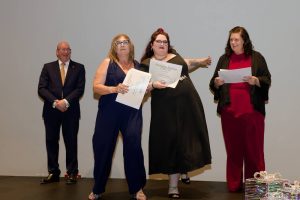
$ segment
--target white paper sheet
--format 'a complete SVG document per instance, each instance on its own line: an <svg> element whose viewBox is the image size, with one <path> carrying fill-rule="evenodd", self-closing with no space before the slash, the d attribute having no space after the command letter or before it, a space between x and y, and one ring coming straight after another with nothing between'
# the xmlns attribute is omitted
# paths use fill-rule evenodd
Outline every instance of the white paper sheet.
<svg viewBox="0 0 300 200"><path fill-rule="evenodd" d="M243 79L243 77L247 76L251 76L251 67L247 67L247 68L236 69L232 70L222 69L219 71L218 72L220 78L224 80L225 83L235 83L246 82Z"/></svg>
<svg viewBox="0 0 300 200"><path fill-rule="evenodd" d="M118 93L116 100L118 102L134 108L139 109L149 82L151 78L151 74L137 70L133 68L128 71L126 76L123 82L124 85L128 85L129 86L129 90L128 92L124 94Z"/></svg>
<svg viewBox="0 0 300 200"><path fill-rule="evenodd" d="M168 87L175 88L180 78L182 69L182 66L180 65L169 63L162 61L160 61L153 59L150 60L150 65L149 72L152 76L152 81L161 81L165 82Z"/></svg>

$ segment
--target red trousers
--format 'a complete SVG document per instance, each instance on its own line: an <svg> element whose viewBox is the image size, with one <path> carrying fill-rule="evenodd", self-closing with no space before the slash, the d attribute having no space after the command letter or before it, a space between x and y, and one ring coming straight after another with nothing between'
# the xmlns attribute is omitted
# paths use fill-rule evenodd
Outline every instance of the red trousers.
<svg viewBox="0 0 300 200"><path fill-rule="evenodd" d="M221 120L223 133L227 155L227 167L226 172L227 184L229 191L236 191L241 189L243 185L243 164L244 166L244 179L251 178L255 172L265 170L264 151L264 116L260 113L256 111L238 116L236 116L232 113L228 112L227 110L223 110L221 114Z"/></svg>

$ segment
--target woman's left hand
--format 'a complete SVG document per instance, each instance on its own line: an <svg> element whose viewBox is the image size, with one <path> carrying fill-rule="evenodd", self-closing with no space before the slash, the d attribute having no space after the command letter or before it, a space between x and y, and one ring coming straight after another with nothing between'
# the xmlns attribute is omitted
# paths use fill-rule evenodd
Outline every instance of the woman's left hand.
<svg viewBox="0 0 300 200"><path fill-rule="evenodd" d="M255 85L260 86L259 79L255 76L246 76L242 79L247 82L248 82L249 85Z"/></svg>
<svg viewBox="0 0 300 200"><path fill-rule="evenodd" d="M203 60L203 64L206 66L211 65L212 60L210 56L209 56Z"/></svg>

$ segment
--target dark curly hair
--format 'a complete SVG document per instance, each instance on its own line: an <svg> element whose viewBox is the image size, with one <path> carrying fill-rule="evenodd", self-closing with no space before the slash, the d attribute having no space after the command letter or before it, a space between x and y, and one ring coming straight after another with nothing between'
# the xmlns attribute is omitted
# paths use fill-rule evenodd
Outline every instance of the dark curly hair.
<svg viewBox="0 0 300 200"><path fill-rule="evenodd" d="M168 44L168 53L169 53L173 52L173 48L170 44L170 41L169 36L167 32L165 32L163 28L158 28L151 36L150 40L147 45L145 50L144 54L141 59L141 62L146 59L149 58L151 58L154 54L153 50L152 49L152 45L155 40L156 40L157 36L161 34L162 35L163 35L167 38Z"/></svg>
<svg viewBox="0 0 300 200"><path fill-rule="evenodd" d="M254 48L250 39L249 35L247 31L244 27L238 26L237 26L233 28L229 31L229 34L227 44L225 50L225 54L228 56L230 56L233 52L230 45L230 38L231 34L236 33L240 33L241 36L244 42L243 46L245 55L248 56L252 55Z"/></svg>

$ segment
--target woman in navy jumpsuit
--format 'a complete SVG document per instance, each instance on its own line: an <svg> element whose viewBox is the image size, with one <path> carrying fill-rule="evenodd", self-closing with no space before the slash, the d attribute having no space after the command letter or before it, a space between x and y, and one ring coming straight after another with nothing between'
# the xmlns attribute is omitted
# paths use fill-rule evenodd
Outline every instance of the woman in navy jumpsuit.
<svg viewBox="0 0 300 200"><path fill-rule="evenodd" d="M113 38L110 51L107 58L101 63L96 73L93 85L94 92L100 95L94 135L93 136L93 145L95 165L94 166L94 177L95 183L92 192L89 196L89 199L100 199L105 190L105 188L111 169L113 155L119 132L121 132L123 140L123 152L125 173L130 193L134 199L145 200L146 197L142 190L146 182L146 177L143 154L141 144L142 122L142 110L133 108L122 104L115 101L118 93L127 93L128 87L122 83L129 69L134 68L138 68L138 62L134 60L134 48L128 36L124 34L120 34Z"/></svg>

